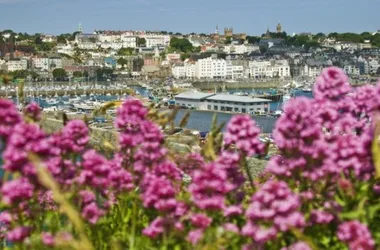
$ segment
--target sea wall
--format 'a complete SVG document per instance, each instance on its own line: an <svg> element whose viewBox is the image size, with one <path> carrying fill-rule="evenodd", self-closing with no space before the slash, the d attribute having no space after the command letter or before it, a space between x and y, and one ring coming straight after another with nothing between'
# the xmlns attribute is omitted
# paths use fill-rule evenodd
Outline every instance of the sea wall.
<svg viewBox="0 0 380 250"><path fill-rule="evenodd" d="M281 86L281 82L277 81L257 82L252 81L248 82L238 82L234 83L228 82L194 82L193 85L196 88L202 90L214 90L215 88L219 90L223 90L225 88L226 90L233 89L251 89L249 88L256 89L274 88L278 88Z"/></svg>

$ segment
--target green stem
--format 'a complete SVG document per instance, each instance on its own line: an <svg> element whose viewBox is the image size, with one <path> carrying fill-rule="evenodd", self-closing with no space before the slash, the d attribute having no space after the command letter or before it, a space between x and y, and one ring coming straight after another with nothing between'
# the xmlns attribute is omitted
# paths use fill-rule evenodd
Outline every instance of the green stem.
<svg viewBox="0 0 380 250"><path fill-rule="evenodd" d="M136 224L136 212L137 208L136 203L137 202L133 201L132 208L132 225L130 237L130 241L129 248L130 250L134 250L135 248Z"/></svg>
<svg viewBox="0 0 380 250"><path fill-rule="evenodd" d="M247 160L246 162L246 157L243 155L241 160L245 170L248 177L249 182L252 189L253 191L254 189L254 185L252 176L249 170Z"/></svg>

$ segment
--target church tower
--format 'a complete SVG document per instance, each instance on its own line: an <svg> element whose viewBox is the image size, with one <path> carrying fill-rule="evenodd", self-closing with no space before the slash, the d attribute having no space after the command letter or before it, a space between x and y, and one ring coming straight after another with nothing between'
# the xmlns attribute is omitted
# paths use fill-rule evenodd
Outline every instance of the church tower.
<svg viewBox="0 0 380 250"><path fill-rule="evenodd" d="M80 22L78 28L78 32L82 34L83 32L82 26Z"/></svg>
<svg viewBox="0 0 380 250"><path fill-rule="evenodd" d="M282 27L279 21L276 28L277 29L277 33L282 33Z"/></svg>

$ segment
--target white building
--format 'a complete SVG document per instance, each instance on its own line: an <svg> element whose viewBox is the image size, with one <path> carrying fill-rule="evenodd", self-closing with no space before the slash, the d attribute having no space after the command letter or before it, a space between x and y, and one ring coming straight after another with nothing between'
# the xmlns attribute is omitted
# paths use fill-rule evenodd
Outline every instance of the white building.
<svg viewBox="0 0 380 250"><path fill-rule="evenodd" d="M56 68L62 68L62 59L58 57L46 58L45 58L36 57L31 59L31 64L33 69L39 69L43 71L52 70Z"/></svg>
<svg viewBox="0 0 380 250"><path fill-rule="evenodd" d="M182 64L175 64L177 65L173 65L172 70L172 74L174 78L178 79L182 79L186 77L186 70L184 65Z"/></svg>
<svg viewBox="0 0 380 250"><path fill-rule="evenodd" d="M372 74L376 74L377 71L380 66L378 59L370 59L369 61L368 59L369 73Z"/></svg>
<svg viewBox="0 0 380 250"><path fill-rule="evenodd" d="M57 40L57 38L55 36L51 35L44 35L40 38L42 38L42 42L50 42L48 43L56 42Z"/></svg>
<svg viewBox="0 0 380 250"><path fill-rule="evenodd" d="M272 101L266 99L247 97L249 96L241 96L222 94L216 94L205 99L206 103L205 105L200 105L200 109L206 107L207 110L218 111L234 112L239 113L247 113L252 114L258 111L263 112L270 112L270 105L268 104Z"/></svg>
<svg viewBox="0 0 380 250"><path fill-rule="evenodd" d="M344 69L344 71L347 75L354 76L359 76L360 74L360 70L358 66L350 64L346 65L345 65L343 69Z"/></svg>
<svg viewBox="0 0 380 250"><path fill-rule="evenodd" d="M244 78L244 67L241 65L233 65L231 61L226 61L226 79L239 79Z"/></svg>
<svg viewBox="0 0 380 250"><path fill-rule="evenodd" d="M26 70L28 67L28 61L25 59L12 59L8 61L7 64L8 71L13 72L11 71L22 70Z"/></svg>
<svg viewBox="0 0 380 250"><path fill-rule="evenodd" d="M78 43L78 47L79 49L88 50L94 50L98 48L98 47L97 43L91 42L92 41L88 41L84 42L80 42Z"/></svg>
<svg viewBox="0 0 380 250"><path fill-rule="evenodd" d="M249 64L249 69L250 77L253 78L269 78L278 77L283 78L290 77L290 68L289 64L287 60L272 60L270 61L250 61Z"/></svg>
<svg viewBox="0 0 380 250"><path fill-rule="evenodd" d="M136 48L137 46L137 37L135 36L131 36L128 34L123 34L120 39L122 43L124 48L130 47L131 48Z"/></svg>
<svg viewBox="0 0 380 250"><path fill-rule="evenodd" d="M63 68L62 62L62 58L56 57L51 57L53 58L49 58L49 69L52 70L53 70L57 68Z"/></svg>
<svg viewBox="0 0 380 250"><path fill-rule="evenodd" d="M144 34L139 36L141 37L139 38L144 38L146 41L146 46L147 48L151 48L159 46L163 46L165 47L169 46L170 42L170 36L168 35L150 34Z"/></svg>
<svg viewBox="0 0 380 250"><path fill-rule="evenodd" d="M185 72L186 78L190 79L194 79L195 77L195 63L191 61L190 61L187 59L184 64L185 68Z"/></svg>
<svg viewBox="0 0 380 250"><path fill-rule="evenodd" d="M306 64L303 68L301 74L302 76L315 77L319 76L321 73L323 69L323 66L321 65L308 65Z"/></svg>
<svg viewBox="0 0 380 250"><path fill-rule="evenodd" d="M49 68L49 58L45 58L35 57L36 58L32 58L32 68L35 69L46 70L46 72Z"/></svg>
<svg viewBox="0 0 380 250"><path fill-rule="evenodd" d="M199 79L205 78L214 79L222 79L226 78L226 61L223 59L218 59L214 56L207 58L198 60L195 65L195 77Z"/></svg>
<svg viewBox="0 0 380 250"><path fill-rule="evenodd" d="M224 52L228 54L248 54L259 50L259 46L247 44L242 44L240 45L226 45L224 48Z"/></svg>
<svg viewBox="0 0 380 250"><path fill-rule="evenodd" d="M201 92L189 91L190 92L185 92L175 96L174 98L175 98L176 105L183 106L185 106L189 108L194 108L204 110L208 109L207 108L206 98L215 95L212 93L205 93Z"/></svg>
<svg viewBox="0 0 380 250"><path fill-rule="evenodd" d="M74 55L74 49L72 45L70 44L58 44L57 47L57 53L64 54L72 56Z"/></svg>

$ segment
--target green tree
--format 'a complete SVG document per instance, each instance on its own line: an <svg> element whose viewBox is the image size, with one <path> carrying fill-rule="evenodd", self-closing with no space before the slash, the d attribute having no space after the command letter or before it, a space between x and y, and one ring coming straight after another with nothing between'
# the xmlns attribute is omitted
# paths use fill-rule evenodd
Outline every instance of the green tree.
<svg viewBox="0 0 380 250"><path fill-rule="evenodd" d="M185 53L181 54L181 60L184 61L189 58L190 58L191 55L188 53Z"/></svg>
<svg viewBox="0 0 380 250"><path fill-rule="evenodd" d="M231 44L232 42L232 38L228 36L227 36L225 40L225 44Z"/></svg>
<svg viewBox="0 0 380 250"><path fill-rule="evenodd" d="M246 38L248 42L248 43L253 44L257 43L259 42L261 38L256 36L247 36L247 38Z"/></svg>
<svg viewBox="0 0 380 250"><path fill-rule="evenodd" d="M126 67L124 66L128 64L128 60L124 58L121 57L121 59L120 57L117 61L118 64L122 66L122 70L123 69Z"/></svg>
<svg viewBox="0 0 380 250"><path fill-rule="evenodd" d="M98 68L96 72L97 78L99 80L105 80L109 78L111 78L112 74L113 74L114 70L110 68Z"/></svg>
<svg viewBox="0 0 380 250"><path fill-rule="evenodd" d="M96 38L92 37L91 37L87 39L89 40L89 41L93 43L96 43Z"/></svg>
<svg viewBox="0 0 380 250"><path fill-rule="evenodd" d="M117 54L120 56L129 56L133 54L135 49L130 47L126 47L128 48L121 48L118 52Z"/></svg>
<svg viewBox="0 0 380 250"><path fill-rule="evenodd" d="M264 46L260 46L259 49L261 53L265 53L267 50L268 49Z"/></svg>
<svg viewBox="0 0 380 250"><path fill-rule="evenodd" d="M181 39L174 37L170 39L170 46L171 48L176 50L182 52L186 53L191 52L193 51L193 47L191 43L190 43L188 39L184 38Z"/></svg>
<svg viewBox="0 0 380 250"><path fill-rule="evenodd" d="M147 45L146 44L146 40L147 39L138 37L137 40L137 45L138 47L143 46Z"/></svg>
<svg viewBox="0 0 380 250"><path fill-rule="evenodd" d="M38 48L40 51L44 51L47 52L52 50L55 46L55 44L54 43L45 42L41 43L38 47Z"/></svg>
<svg viewBox="0 0 380 250"><path fill-rule="evenodd" d="M53 70L53 77L58 80L62 80L67 77L67 72L62 68L57 68Z"/></svg>
<svg viewBox="0 0 380 250"><path fill-rule="evenodd" d="M39 45L43 43L41 38L40 35L37 35L35 38L35 44Z"/></svg>
<svg viewBox="0 0 380 250"><path fill-rule="evenodd" d="M62 44L66 44L67 42L66 37L65 36L61 34L61 36L60 34L57 38L57 43Z"/></svg>
<svg viewBox="0 0 380 250"><path fill-rule="evenodd" d="M88 77L89 75L87 71L76 71L74 72L73 73L73 77L78 77L76 78L84 77Z"/></svg>

